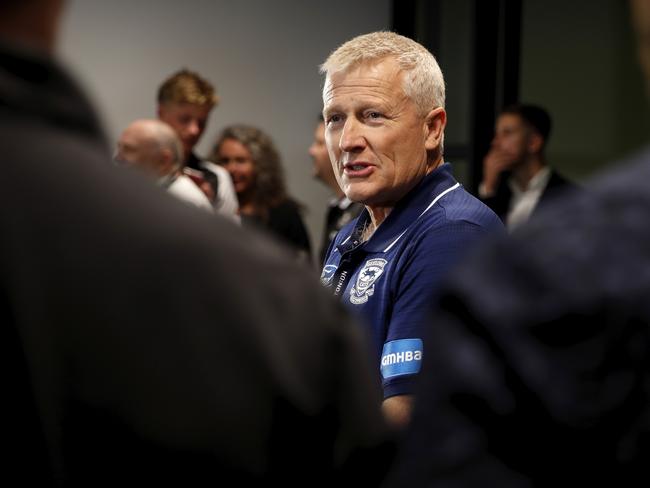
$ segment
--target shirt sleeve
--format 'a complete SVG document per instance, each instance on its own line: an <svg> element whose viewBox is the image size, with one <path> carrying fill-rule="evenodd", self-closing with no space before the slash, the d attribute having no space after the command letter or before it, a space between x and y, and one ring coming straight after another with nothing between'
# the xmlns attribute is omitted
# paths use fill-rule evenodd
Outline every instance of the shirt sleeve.
<svg viewBox="0 0 650 488"><path fill-rule="evenodd" d="M431 229L423 233L407 247L401 257L397 273L393 275L392 292L394 296L394 305L392 310L382 354L380 367L385 398L413 393L422 362L423 356L427 354L426 331L434 325L431 316L431 308L438 295L442 280L453 267L461 260L463 256L485 233L485 229L478 225L463 221L455 221Z"/></svg>

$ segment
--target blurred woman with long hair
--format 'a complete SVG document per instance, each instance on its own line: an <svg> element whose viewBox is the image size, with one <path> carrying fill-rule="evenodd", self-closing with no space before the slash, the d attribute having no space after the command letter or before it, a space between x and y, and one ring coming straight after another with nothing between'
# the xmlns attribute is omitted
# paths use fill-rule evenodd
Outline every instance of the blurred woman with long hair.
<svg viewBox="0 0 650 488"><path fill-rule="evenodd" d="M290 245L299 256L307 260L311 259L310 243L307 231L301 216L301 205L287 194L283 169L280 157L271 138L258 128L245 125L233 125L224 129L217 139L212 156L214 161L224 167L231 175L239 203L239 212L243 224L265 229L285 243Z"/></svg>

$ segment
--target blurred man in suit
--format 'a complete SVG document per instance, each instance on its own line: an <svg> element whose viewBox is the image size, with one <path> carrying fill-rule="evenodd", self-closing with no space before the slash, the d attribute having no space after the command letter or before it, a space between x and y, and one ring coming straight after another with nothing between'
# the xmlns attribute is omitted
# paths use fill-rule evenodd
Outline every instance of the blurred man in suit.
<svg viewBox="0 0 650 488"><path fill-rule="evenodd" d="M484 202L495 211L511 231L525 222L541 207L563 192L575 189L575 185L547 164L545 150L551 131L551 119L547 111L539 106L527 104L516 104L505 108L497 118L494 136L491 147L483 162L483 179L479 187L479 195Z"/></svg>

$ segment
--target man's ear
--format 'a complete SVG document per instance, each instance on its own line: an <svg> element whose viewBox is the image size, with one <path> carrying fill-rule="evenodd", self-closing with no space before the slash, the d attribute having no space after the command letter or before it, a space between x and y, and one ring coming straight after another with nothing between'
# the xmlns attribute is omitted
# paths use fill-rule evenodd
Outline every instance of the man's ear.
<svg viewBox="0 0 650 488"><path fill-rule="evenodd" d="M164 111L163 107L161 104L157 104L157 116L160 120L162 117L162 115Z"/></svg>
<svg viewBox="0 0 650 488"><path fill-rule="evenodd" d="M161 167L165 169L166 174L172 171L176 164L174 155L171 149L167 148L162 148L159 154L161 165Z"/></svg>
<svg viewBox="0 0 650 488"><path fill-rule="evenodd" d="M531 131L528 137L527 146L529 153L534 154L540 153L544 145L544 139L539 133L535 131Z"/></svg>
<svg viewBox="0 0 650 488"><path fill-rule="evenodd" d="M433 151L439 148L442 142L447 119L445 110L441 106L433 109L426 115L425 120L426 125L425 128L426 133L425 144L426 151Z"/></svg>

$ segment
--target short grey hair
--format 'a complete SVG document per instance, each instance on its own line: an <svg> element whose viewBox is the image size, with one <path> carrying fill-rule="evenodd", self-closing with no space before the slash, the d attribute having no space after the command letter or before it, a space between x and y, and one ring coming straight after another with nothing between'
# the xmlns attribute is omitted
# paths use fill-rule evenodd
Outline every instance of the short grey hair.
<svg viewBox="0 0 650 488"><path fill-rule="evenodd" d="M445 107L445 85L442 72L435 58L425 47L413 40L395 33L386 31L379 31L356 37L346 42L331 53L327 59L320 67L320 72L328 76L334 73L345 71L367 62L377 62L385 58L394 57L401 69L405 71L403 88L405 93L416 105L420 114L426 114L435 107Z"/></svg>

